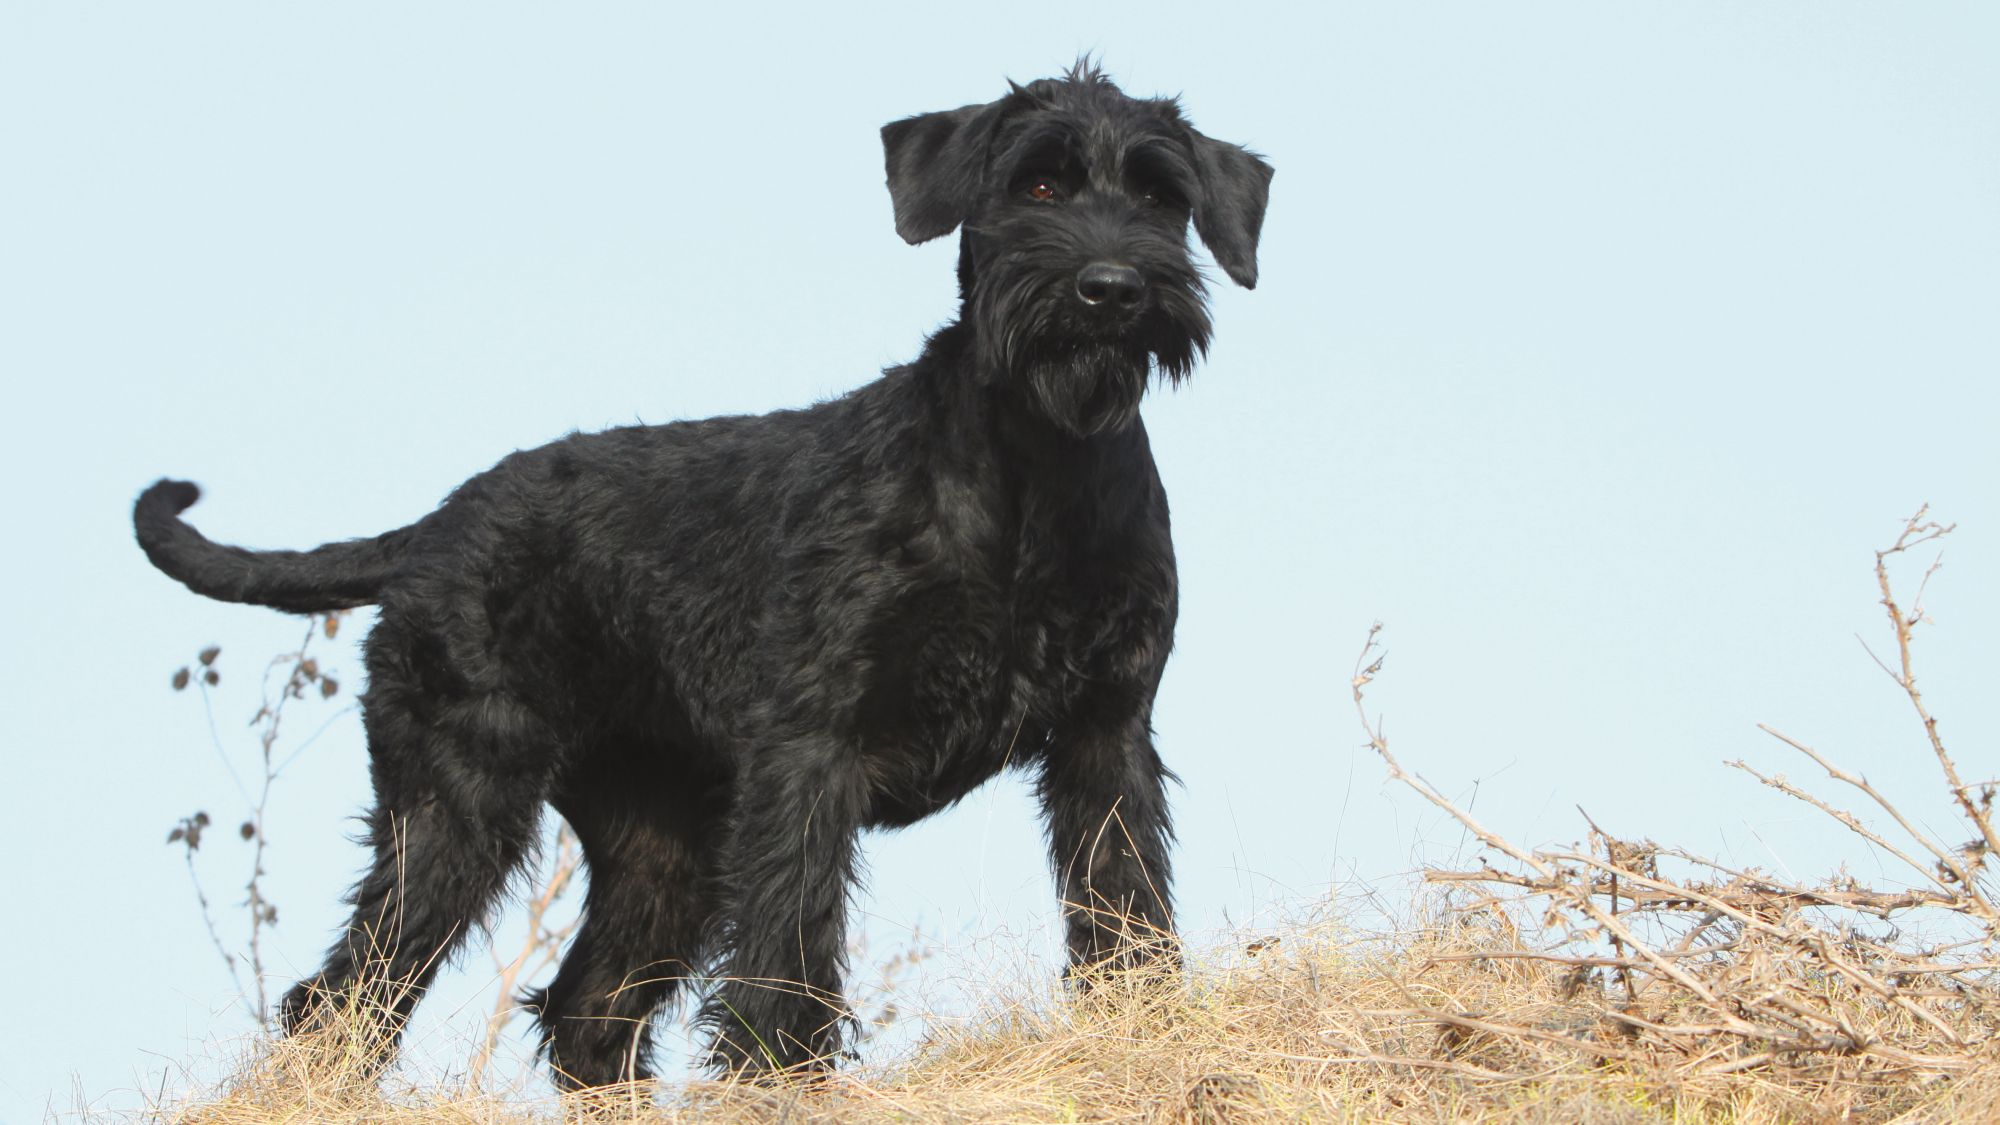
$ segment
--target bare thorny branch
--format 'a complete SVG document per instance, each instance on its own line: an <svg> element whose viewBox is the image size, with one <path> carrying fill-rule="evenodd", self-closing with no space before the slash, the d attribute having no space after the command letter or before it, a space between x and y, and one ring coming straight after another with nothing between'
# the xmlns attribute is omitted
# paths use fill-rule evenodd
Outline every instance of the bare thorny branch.
<svg viewBox="0 0 2000 1125"><path fill-rule="evenodd" d="M267 1029L272 1025L263 954L264 930L277 924L278 910L265 891L266 820L273 786L283 768L274 756L288 702L314 694L329 700L339 691L339 682L322 672L311 651L317 637L336 638L345 610L309 617L299 646L273 658L266 669L264 696L249 725L257 730L260 774L254 795L245 787L214 727L210 690L220 683L219 646L208 646L198 654L196 664L178 669L171 680L175 691L198 684L209 717L212 741L249 807L236 834L251 846L250 875L244 886L248 930L242 949L233 953L223 939L193 859L210 819L205 811L183 818L167 840L184 844L186 863L205 926L252 1018ZM270 684L272 672L285 677L273 697ZM238 964L249 971L250 986L246 988Z"/></svg>
<svg viewBox="0 0 2000 1125"><path fill-rule="evenodd" d="M1882 666L1910 701L1951 801L1973 838L1954 846L1925 831L1864 777L1843 769L1812 748L1766 725L1762 729L1865 798L1895 826L1886 830L1788 780L1736 761L1728 764L1826 815L1914 872L1917 886L1869 886L1841 873L1813 885L1732 868L1681 850L1616 838L1592 821L1585 849L1525 848L1495 833L1403 766L1364 704L1364 690L1383 669L1379 623L1370 630L1351 679L1354 702L1369 744L1396 779L1448 814L1504 862L1468 871L1426 871L1428 881L1476 893L1458 919L1482 913L1496 920L1486 945L1440 958L1503 965L1544 965L1570 988L1596 981L1597 1026L1550 1028L1522 1019L1422 1006L1397 1013L1461 1036L1470 1032L1564 1048L1600 1062L1647 1061L1686 1076L1755 1071L1888 1077L1962 1073L1994 1059L1993 1032L2000 1027L2000 913L1985 885L2000 844L1992 818L1996 782L1964 783L1918 687L1911 650L1914 631L1929 621L1921 602L1939 563L1932 561L1907 609L1896 596L1889 569L1896 558L1951 533L1953 527L1929 520L1927 507L1908 520L1894 544L1876 553L1875 577L1896 644L1896 663ZM1885 925L1910 915L1959 920L1969 939L1924 947L1904 936L1918 927Z"/></svg>

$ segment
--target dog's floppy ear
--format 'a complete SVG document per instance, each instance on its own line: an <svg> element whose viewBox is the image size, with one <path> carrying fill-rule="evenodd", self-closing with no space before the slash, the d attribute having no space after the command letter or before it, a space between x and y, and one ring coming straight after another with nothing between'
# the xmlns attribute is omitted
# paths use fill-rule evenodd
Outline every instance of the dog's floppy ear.
<svg viewBox="0 0 2000 1125"><path fill-rule="evenodd" d="M1256 251L1266 206L1273 168L1243 147L1211 139L1191 129L1200 197L1192 208L1195 229L1219 265L1241 286L1254 289L1257 278Z"/></svg>
<svg viewBox="0 0 2000 1125"><path fill-rule="evenodd" d="M912 245L947 234L964 220L978 200L988 146L1003 103L993 102L909 117L884 126L881 131L885 154L887 185L893 201L897 232Z"/></svg>

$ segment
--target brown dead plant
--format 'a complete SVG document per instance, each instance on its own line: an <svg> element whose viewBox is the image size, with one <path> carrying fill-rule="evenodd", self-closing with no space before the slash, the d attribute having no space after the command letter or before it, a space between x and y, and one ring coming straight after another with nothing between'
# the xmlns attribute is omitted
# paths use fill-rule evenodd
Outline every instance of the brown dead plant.
<svg viewBox="0 0 2000 1125"><path fill-rule="evenodd" d="M332 700L341 688L337 680L322 669L312 649L320 637L332 642L349 610L309 615L299 644L272 657L264 670L262 702L248 724L256 731L257 754L255 779L247 784L235 758L225 747L215 725L213 690L220 684L220 646L211 644L201 649L194 664L182 666L171 675L171 687L178 692L195 685L203 702L213 749L229 772L246 810L236 833L251 849L241 905L248 918L247 935L235 950L225 942L195 858L212 819L204 809L182 818L165 841L183 846L185 862L198 907L211 942L229 972L243 1006L252 1019L267 1030L274 1026L268 996L264 933L278 924L278 907L267 895L267 821L275 785L286 767L327 729L330 719L281 760L276 753L289 703L311 699Z"/></svg>
<svg viewBox="0 0 2000 1125"><path fill-rule="evenodd" d="M1685 1093L1707 1088L1725 1102L1734 1076L1790 1092L1804 1105L1884 1108L1923 1089L1949 1087L1977 1073L1990 1077L1999 1054L1993 1035L2000 1012L2000 917L1993 895L1995 781L1965 782L1918 687L1911 650L1936 560L1931 561L1907 607L1892 587L1891 566L1953 530L1929 519L1927 507L1909 519L1892 545L1876 553L1874 571L1897 654L1881 665L1913 708L1964 843L1924 828L1933 817L1908 814L1863 776L1841 768L1817 750L1768 726L1762 728L1818 767L1870 812L1874 822L1801 784L1737 761L1728 764L1826 815L1904 868L1908 882L1865 882L1842 870L1813 883L1730 866L1687 850L1620 838L1589 821L1587 843L1567 848L1525 848L1489 829L1399 762L1363 704L1363 689L1380 673L1379 624L1371 630L1352 679L1353 697L1370 742L1395 778L1458 821L1492 856L1473 870L1430 870L1424 879L1449 889L1457 929L1486 931L1473 948L1433 954L1431 963L1464 962L1555 989L1548 1002L1485 1013L1416 999L1393 1015L1435 1027L1458 1061L1518 1075L1523 1059L1478 1064L1483 1050L1532 1044L1542 1066L1584 1060L1595 1066L1651 1075L1653 1087Z"/></svg>
<svg viewBox="0 0 2000 1125"><path fill-rule="evenodd" d="M566 921L558 921L558 904L564 900L583 871L583 856L580 841L567 822L558 821L551 845L545 848L546 874L538 874L526 898L526 922L523 936L512 957L504 960L497 946L489 950L495 971L494 1001L479 1045L469 1064L471 1084L479 1086L493 1062L508 1024L523 1011L520 997L526 985L555 965L566 943L582 923L582 914L571 914Z"/></svg>

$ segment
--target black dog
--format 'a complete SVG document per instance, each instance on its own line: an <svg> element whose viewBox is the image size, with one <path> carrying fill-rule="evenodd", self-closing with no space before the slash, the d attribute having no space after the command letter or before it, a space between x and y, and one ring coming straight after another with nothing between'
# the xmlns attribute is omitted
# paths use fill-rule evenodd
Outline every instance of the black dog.
<svg viewBox="0 0 2000 1125"><path fill-rule="evenodd" d="M354 917L318 975L287 996L284 1019L294 1031L357 990L380 1003L386 1047L438 965L486 915L535 840L541 807L551 803L578 832L591 874L583 927L552 985L532 999L560 1079L584 1086L644 1075L651 1018L689 977L712 979L702 1010L718 1068L759 1071L826 1065L842 1046L844 919L860 829L906 825L952 804L1009 764L1034 770L1062 895L1073 967L1143 960L1148 936L1170 935L1168 811L1149 721L1177 612L1168 509L1137 408L1152 375L1182 379L1210 337L1203 282L1188 253L1188 220L1232 279L1250 287L1271 169L1248 151L1196 133L1171 101L1128 98L1090 65L990 102L901 120L882 129L898 234L916 244L961 228L961 317L931 337L918 361L812 409L576 435L502 460L411 527L300 553L215 545L178 518L199 493L187 482L159 481L136 503L136 534L154 564L201 595L301 612L379 604L366 652L365 722L377 803L368 820L375 862L353 893Z"/></svg>

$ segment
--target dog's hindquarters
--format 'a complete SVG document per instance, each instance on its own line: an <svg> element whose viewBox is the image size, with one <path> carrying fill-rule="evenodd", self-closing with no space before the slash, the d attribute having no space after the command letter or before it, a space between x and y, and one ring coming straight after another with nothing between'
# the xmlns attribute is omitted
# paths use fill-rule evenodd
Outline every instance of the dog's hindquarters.
<svg viewBox="0 0 2000 1125"><path fill-rule="evenodd" d="M478 667L450 667L436 617L463 621L478 612L474 599L463 593L421 614L390 601L367 643L368 686L363 711L376 802L366 818L372 864L349 896L354 912L318 974L294 988L284 1001L283 1018L289 1032L325 1028L365 1042L364 1050L385 1060L417 1000L473 929L481 927L533 846L557 756L557 734L533 711Z"/></svg>

